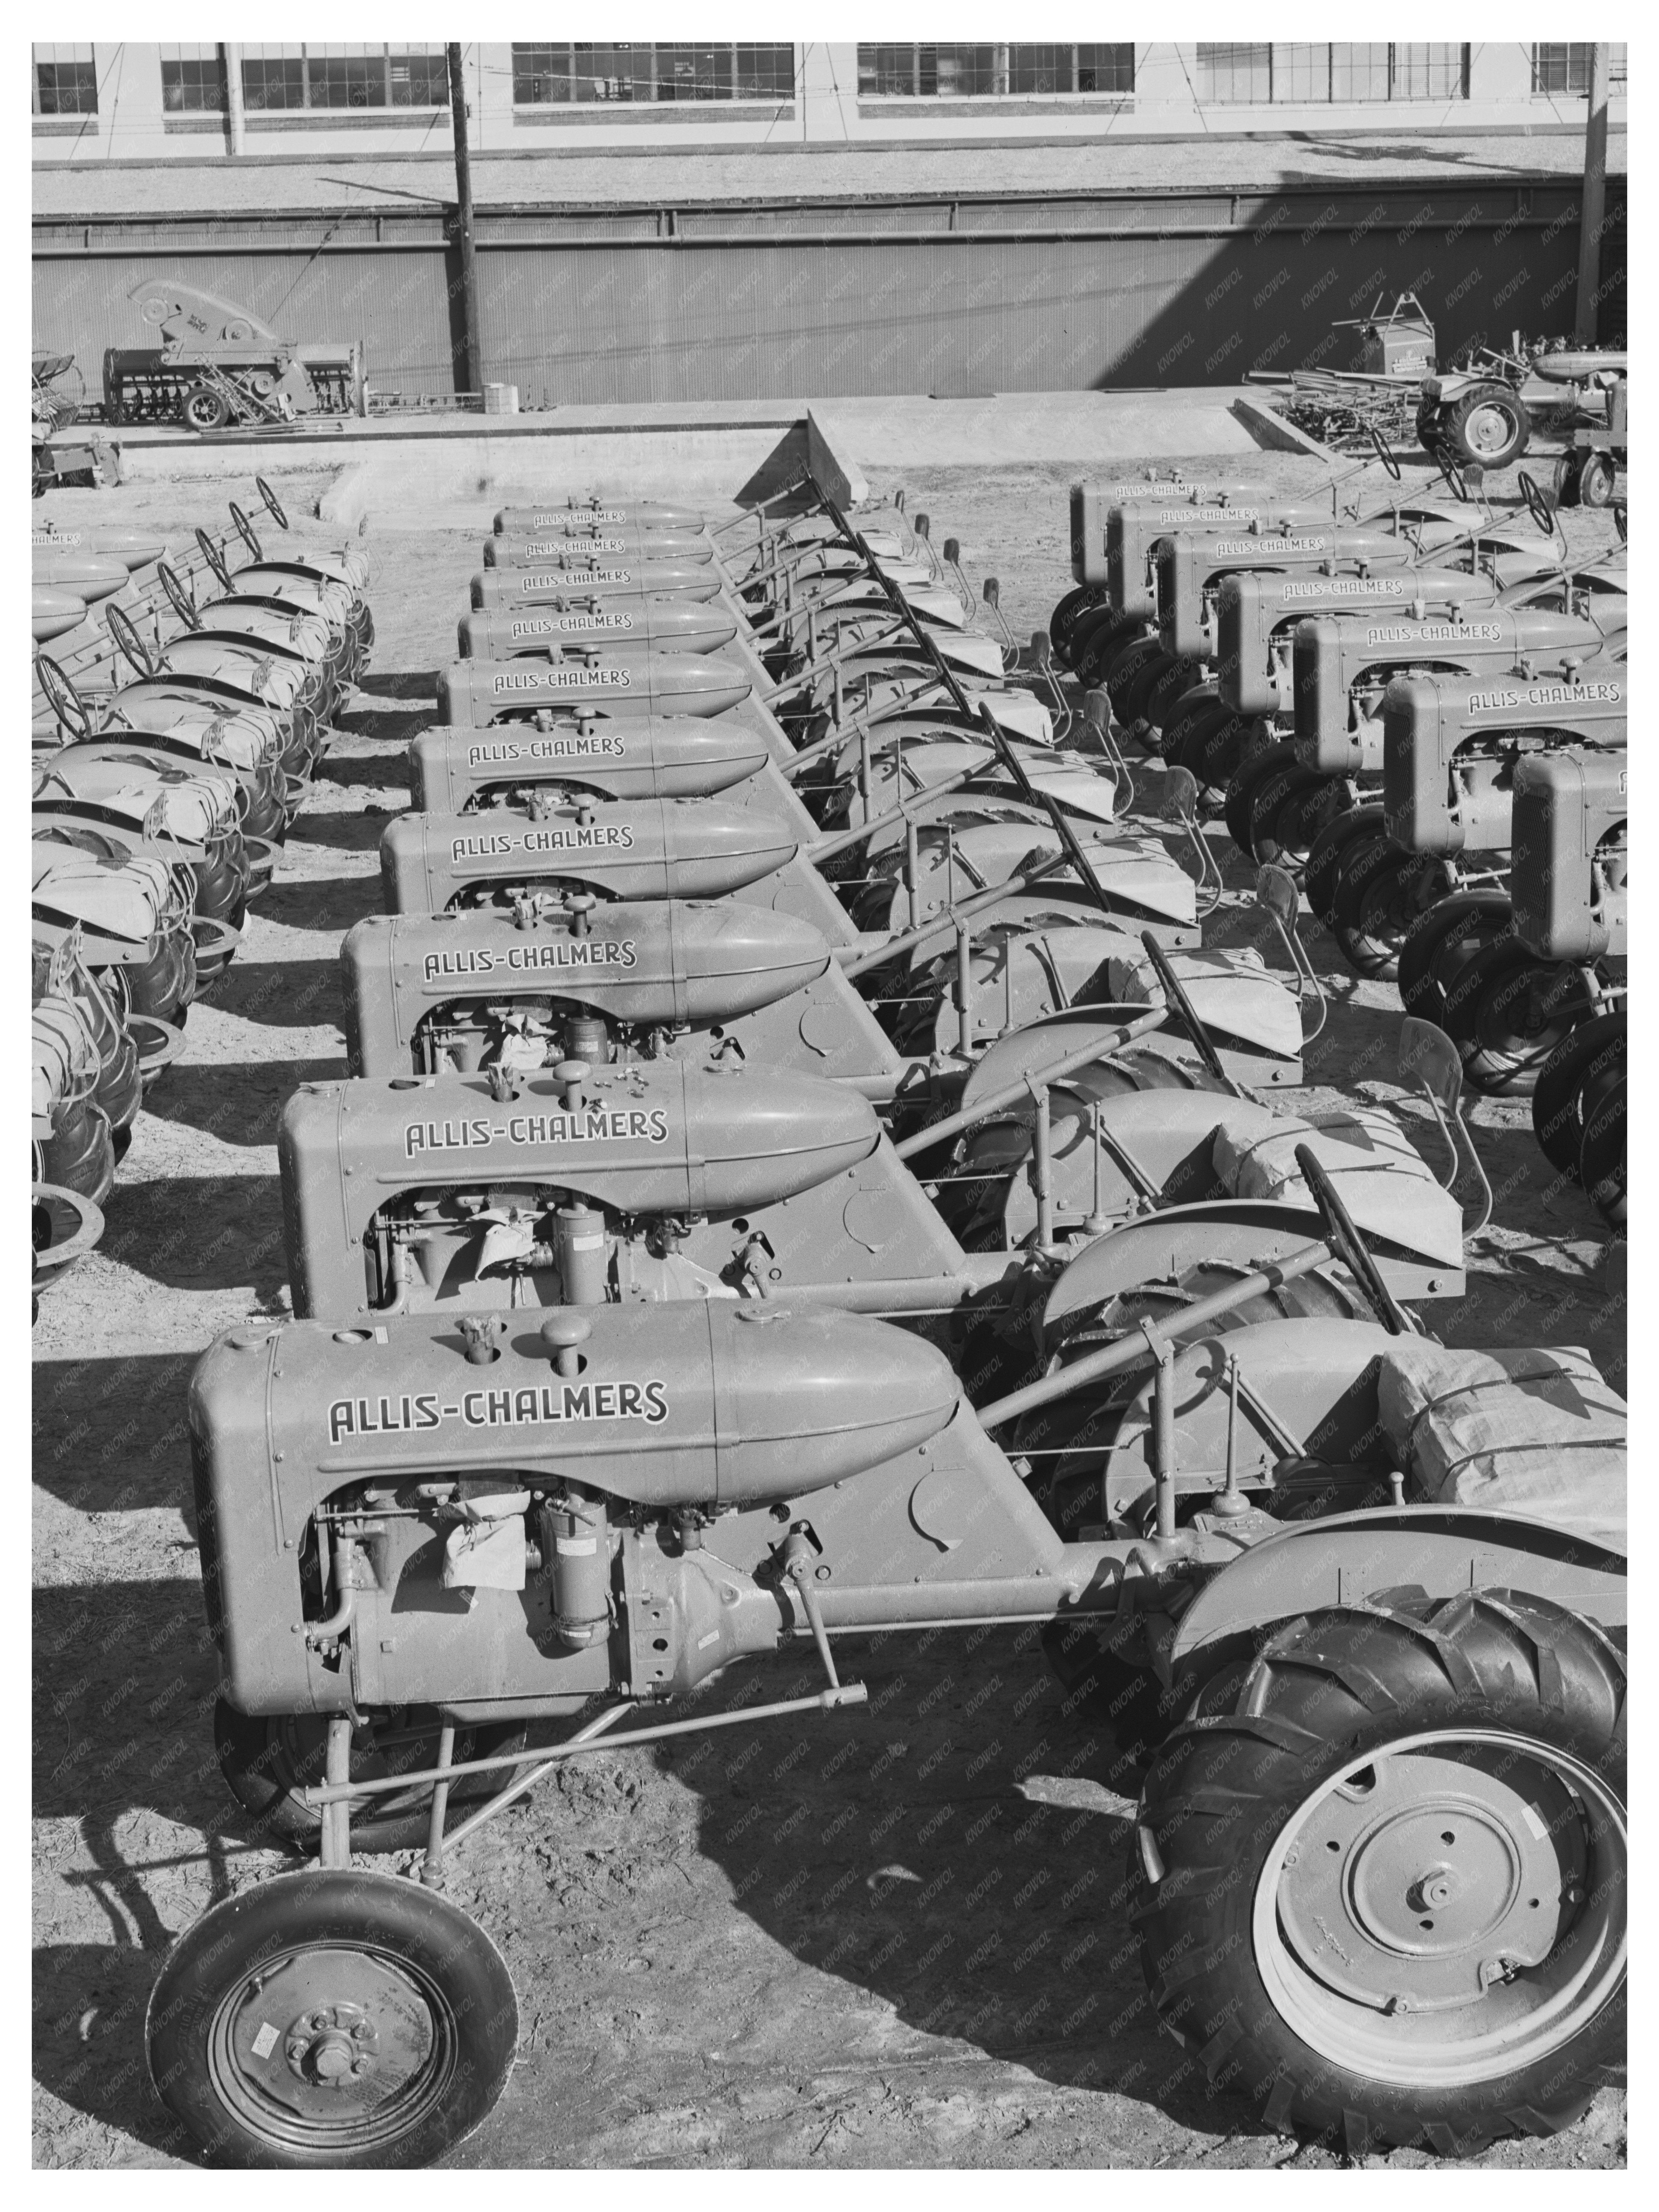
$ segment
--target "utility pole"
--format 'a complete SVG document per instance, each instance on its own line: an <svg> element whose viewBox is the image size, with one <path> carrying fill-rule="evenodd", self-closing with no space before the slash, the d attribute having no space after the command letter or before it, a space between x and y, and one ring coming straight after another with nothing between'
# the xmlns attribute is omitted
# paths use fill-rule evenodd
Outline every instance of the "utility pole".
<svg viewBox="0 0 1659 2212"><path fill-rule="evenodd" d="M245 151L245 114L243 86L240 71L240 46L223 44L219 49L226 95L230 155L241 156Z"/></svg>
<svg viewBox="0 0 1659 2212"><path fill-rule="evenodd" d="M1597 337L1600 252L1604 221L1608 126L1610 48L1606 41L1592 44L1581 216L1581 234L1575 331L1576 343L1593 347Z"/></svg>
<svg viewBox="0 0 1659 2212"><path fill-rule="evenodd" d="M447 48L454 140L458 201L458 227L460 248L465 348L463 388L471 392L482 392L484 368L478 300L466 100L463 75L462 45L450 42Z"/></svg>

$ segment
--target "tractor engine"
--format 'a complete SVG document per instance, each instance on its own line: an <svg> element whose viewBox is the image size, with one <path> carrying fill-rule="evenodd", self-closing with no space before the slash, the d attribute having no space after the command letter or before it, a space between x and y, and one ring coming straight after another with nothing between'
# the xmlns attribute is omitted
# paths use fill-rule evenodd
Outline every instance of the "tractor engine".
<svg viewBox="0 0 1659 2212"><path fill-rule="evenodd" d="M496 804L527 805L532 792L544 792L554 803L577 804L584 798L610 800L711 796L760 774L769 757L763 736L727 721L711 722L684 715L618 716L585 708L572 719L539 709L531 727L515 724L489 730L436 726L420 732L409 748L413 811L460 815Z"/></svg>

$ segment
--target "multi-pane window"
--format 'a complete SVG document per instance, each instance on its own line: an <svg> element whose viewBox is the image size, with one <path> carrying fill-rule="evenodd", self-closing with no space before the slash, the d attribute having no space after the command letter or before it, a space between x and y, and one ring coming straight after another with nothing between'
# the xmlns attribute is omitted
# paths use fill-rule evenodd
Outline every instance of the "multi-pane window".
<svg viewBox="0 0 1659 2212"><path fill-rule="evenodd" d="M1134 90L1133 44L872 44L858 46L857 82L860 97L914 97L970 98L1075 94L1127 94Z"/></svg>
<svg viewBox="0 0 1659 2212"><path fill-rule="evenodd" d="M1468 97L1468 46L1455 44L1384 44L1257 43L1200 45L1198 96L1201 103L1249 105L1455 100Z"/></svg>
<svg viewBox="0 0 1659 2212"><path fill-rule="evenodd" d="M1535 44L1533 48L1533 89L1535 94L1587 95L1590 88L1592 46L1588 43ZM1610 83L1622 87L1626 83L1627 69L1626 44L1612 44L1609 58Z"/></svg>
<svg viewBox="0 0 1659 2212"><path fill-rule="evenodd" d="M519 106L604 101L661 103L742 100L785 100L794 95L794 46L791 44L514 44L513 50L514 101Z"/></svg>
<svg viewBox="0 0 1659 2212"><path fill-rule="evenodd" d="M245 104L249 110L350 108L430 107L443 105L449 96L446 51L442 46L253 44L243 47L242 71Z"/></svg>
<svg viewBox="0 0 1659 2212"><path fill-rule="evenodd" d="M45 116L94 114L98 112L96 75L92 45L46 44L33 46L33 112Z"/></svg>
<svg viewBox="0 0 1659 2212"><path fill-rule="evenodd" d="M227 104L218 46L211 44L164 44L160 48L163 102L165 111L222 112Z"/></svg>

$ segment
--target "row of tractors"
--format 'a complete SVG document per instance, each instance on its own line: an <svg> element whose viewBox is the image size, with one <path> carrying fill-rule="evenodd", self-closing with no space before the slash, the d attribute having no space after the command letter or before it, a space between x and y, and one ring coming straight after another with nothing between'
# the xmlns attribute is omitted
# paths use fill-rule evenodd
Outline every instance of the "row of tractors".
<svg viewBox="0 0 1659 2212"><path fill-rule="evenodd" d="M234 957L249 908L265 891L345 690L362 671L373 635L360 550L267 556L252 521L237 507L218 533L198 527L188 556L175 564L165 538L139 527L38 525L33 532L33 625L38 710L32 765L32 1238L34 1306L96 1244L142 1102L179 1053L191 1005L212 994ZM276 495L261 486L270 519L288 527Z"/></svg>
<svg viewBox="0 0 1659 2212"><path fill-rule="evenodd" d="M179 1939L151 1996L146 2039L157 2091L208 2158L234 2166L411 2166L441 2156L490 2113L514 2062L519 1999L491 1935L444 1893L447 1861L570 1759L730 1725L854 1727L866 1690L845 1670L861 1634L1032 1622L1071 1708L1101 1713L1139 1796L1125 1868L1151 1999L1178 2043L1269 2124L1365 2147L1419 2140L1451 2153L1576 2118L1621 2048L1625 1952L1624 1405L1579 1350L1446 1347L1425 1316L1454 1310L1489 1202L1462 1109L1504 1054L1452 1008L1481 947L1448 931L1436 1006L1404 1022L1401 1081L1428 1097L1453 1152L1437 1173L1386 1107L1315 1108L1304 1049L1328 1012L1298 930L1318 838L1342 817L1395 824L1393 734L1473 715L1471 791L1514 790L1510 884L1510 937L1532 948L1525 809L1573 801L1562 764L1611 757L1610 723L1532 719L1530 689L1624 696L1607 603L1551 556L1561 608L1514 601L1504 533L1464 502L1281 508L1260 486L1134 480L1074 495L1076 590L1024 647L902 500L854 514L807 474L767 501L720 517L666 501L558 501L498 513L380 856L384 907L342 949L349 1073L295 1091L277 1147L293 1316L229 1329L198 1364L188 1408L205 1601L221 1657L218 1763L251 1823L312 1863L234 1891ZM137 681L96 709L42 670L88 760L150 744L130 713L219 620L176 582L180 635L157 651L131 637ZM706 1686L737 1662L793 1649L819 1672L809 1693L720 1710ZM1243 947L1204 941L1230 893L1210 842L1218 812L1261 863ZM1316 790L1240 817L1241 779L1301 772L1306 665L1346 688L1309 709ZM1618 1018L1622 934L1575 962L1593 1022ZM1589 854L1595 921L1622 932L1623 883L1598 842ZM1461 623L1513 642L1472 679L1440 647ZM1520 667L1546 617L1601 643ZM1474 686L1517 699L1491 746ZM1562 866L1540 888L1550 926L1579 877Z"/></svg>

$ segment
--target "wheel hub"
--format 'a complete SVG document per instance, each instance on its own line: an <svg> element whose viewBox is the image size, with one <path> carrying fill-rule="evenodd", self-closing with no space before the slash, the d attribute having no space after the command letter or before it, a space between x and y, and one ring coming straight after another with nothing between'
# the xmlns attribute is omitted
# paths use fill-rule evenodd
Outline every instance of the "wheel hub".
<svg viewBox="0 0 1659 2212"><path fill-rule="evenodd" d="M1464 434L1470 447L1482 456L1502 451L1509 442L1512 433L1510 422L1504 410L1490 402L1473 409L1464 421Z"/></svg>
<svg viewBox="0 0 1659 2212"><path fill-rule="evenodd" d="M381 2105L416 2082L433 2053L435 2035L430 2010L413 1984L392 1960L354 1947L331 1946L309 1949L276 1962L248 1983L230 2026L231 2058L245 2098L290 2122L317 2122Z"/></svg>
<svg viewBox="0 0 1659 2212"><path fill-rule="evenodd" d="M1279 1902L1281 1932L1304 1969L1330 1990L1389 2014L1446 2011L1477 2001L1486 1989L1547 1957L1582 1882L1583 1860L1570 1856L1577 1827L1571 1799L1555 1779L1528 1764L1505 1774L1492 1762L1411 1753L1383 1759L1334 1791L1314 1810L1287 1851Z"/></svg>

